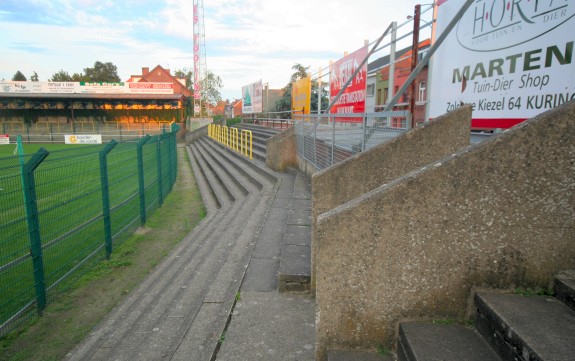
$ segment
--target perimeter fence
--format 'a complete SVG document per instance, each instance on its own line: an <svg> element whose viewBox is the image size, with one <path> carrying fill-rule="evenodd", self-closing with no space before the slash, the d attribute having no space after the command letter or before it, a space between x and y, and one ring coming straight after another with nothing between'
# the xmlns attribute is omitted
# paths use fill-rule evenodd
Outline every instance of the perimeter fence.
<svg viewBox="0 0 575 361"><path fill-rule="evenodd" d="M162 205L164 199L171 190L176 179L177 171L176 136L180 126L173 124L169 132L152 136L147 135L136 141L117 142L113 140L106 144L75 146L67 150L48 151L41 147L35 154L0 158L0 338L12 330L28 317L41 312L53 298L67 288L99 260L109 258L116 246L140 226L145 224L149 214Z"/></svg>
<svg viewBox="0 0 575 361"><path fill-rule="evenodd" d="M403 110L383 113L309 115L294 115L294 122L298 155L314 166L318 172L352 156L398 136L408 130L410 124L408 113Z"/></svg>

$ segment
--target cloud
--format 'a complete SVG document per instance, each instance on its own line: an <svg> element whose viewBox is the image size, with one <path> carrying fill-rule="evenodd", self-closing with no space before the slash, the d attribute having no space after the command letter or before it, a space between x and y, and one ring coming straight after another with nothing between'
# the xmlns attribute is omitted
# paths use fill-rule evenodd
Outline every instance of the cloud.
<svg viewBox="0 0 575 361"><path fill-rule="evenodd" d="M97 61L113 62L122 80L139 71L141 67L152 67L158 64L173 70L193 67L193 6L190 0L3 0L0 15L0 32L3 38L0 44L0 52L3 56L0 78L10 78L18 69L27 74L36 70L43 81L60 69L73 73L82 71ZM386 0L333 0L328 2L321 0L292 0L288 2L269 0L205 0L204 10L207 68L224 80L223 98L240 97L241 87L260 79L274 88L284 87L292 74L291 67L298 62L314 72L343 56L344 51L352 52L362 46L366 38L373 42L393 20L401 22L412 13L415 0L396 1Z"/></svg>

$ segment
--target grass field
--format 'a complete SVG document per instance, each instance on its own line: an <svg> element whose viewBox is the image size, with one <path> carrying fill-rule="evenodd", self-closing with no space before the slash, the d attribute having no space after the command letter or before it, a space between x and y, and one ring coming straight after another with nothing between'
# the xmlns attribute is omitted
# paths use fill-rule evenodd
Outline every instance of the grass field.
<svg viewBox="0 0 575 361"><path fill-rule="evenodd" d="M19 157L12 156L14 145L0 147L0 232L3 236L0 241L0 324L4 324L13 315L36 298L37 280L42 280L48 290L47 295L49 300L68 286L81 275L76 273L70 278L70 272L82 267L86 259L103 259L105 255L105 225L103 208L101 171L99 153L103 146L74 146L59 144L25 144L26 160L41 147L45 147L50 153L35 171L35 189L39 228L38 232L42 246L43 267L38 267L31 256L32 245L30 240L20 172ZM140 225L140 199L137 154L135 143L120 143L107 155L111 233L115 248L130 233ZM156 149L156 143L143 147L145 199L145 208L149 211L157 208L160 193ZM167 157L162 156L162 175L161 182L165 183L162 196L166 195L171 180L164 175L169 173ZM4 153L11 158L1 158ZM43 271L42 279L39 270Z"/></svg>
<svg viewBox="0 0 575 361"><path fill-rule="evenodd" d="M171 194L166 199L164 205L149 218L145 228L141 228L118 247L110 260L101 262L84 275L71 289L49 305L42 318L34 318L14 332L0 340L0 360L23 361L39 360L46 361L64 359L67 353L123 298L137 285L204 216L203 205L184 152L182 147L180 155L180 163L178 179Z"/></svg>

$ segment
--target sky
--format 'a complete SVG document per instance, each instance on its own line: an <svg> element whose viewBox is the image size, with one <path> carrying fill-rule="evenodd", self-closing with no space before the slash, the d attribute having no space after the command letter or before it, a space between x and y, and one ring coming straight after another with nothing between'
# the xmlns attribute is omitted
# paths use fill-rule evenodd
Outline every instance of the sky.
<svg viewBox="0 0 575 361"><path fill-rule="evenodd" d="M61 69L72 75L93 66L96 61L110 62L117 66L119 76L124 81L132 75L141 74L141 68L159 65L172 70L193 70L193 0L0 0L0 80L10 80L18 70L28 78L36 71L40 81L46 81ZM206 68L222 79L221 98L233 100L241 97L241 87L260 80L272 89L282 88L288 83L295 64L307 66L312 74L342 57L346 51L350 53L360 48L366 40L372 42L378 39L393 20L401 24L414 12L414 6L422 1L405 0L204 0L204 13Z"/></svg>

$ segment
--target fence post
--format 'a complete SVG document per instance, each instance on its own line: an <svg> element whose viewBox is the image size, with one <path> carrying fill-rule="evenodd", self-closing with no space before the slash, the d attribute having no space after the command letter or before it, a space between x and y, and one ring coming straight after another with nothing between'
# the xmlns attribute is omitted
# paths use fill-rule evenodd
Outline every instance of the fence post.
<svg viewBox="0 0 575 361"><path fill-rule="evenodd" d="M43 256L40 232L39 217L37 206L34 173L35 170L40 164L50 153L43 147L38 150L24 166L22 170L23 174L24 196L26 214L30 245L30 251L32 258L36 298L38 314L41 315L43 310L46 306L47 299L46 296L46 289L44 273Z"/></svg>
<svg viewBox="0 0 575 361"><path fill-rule="evenodd" d="M146 212L145 189L144 174L143 151L143 145L151 139L151 135L147 135L142 138L139 142L137 146L137 152L138 174L139 185L140 201L140 214L141 226L144 226L146 222Z"/></svg>
<svg viewBox="0 0 575 361"><path fill-rule="evenodd" d="M331 164L329 165L333 165L334 164L334 160L335 142L335 128L336 119L338 118L333 118L332 133L332 143L331 160Z"/></svg>
<svg viewBox="0 0 575 361"><path fill-rule="evenodd" d="M103 216L104 224L105 240L106 258L109 259L112 252L112 235L110 213L109 187L108 176L107 155L117 144L116 140L111 140L99 153L101 177L102 199Z"/></svg>
<svg viewBox="0 0 575 361"><path fill-rule="evenodd" d="M160 208L163 204L163 198L162 171L162 167L161 154L162 156L161 147L162 135L158 135L158 137L156 149L157 161L158 193L159 206Z"/></svg>

